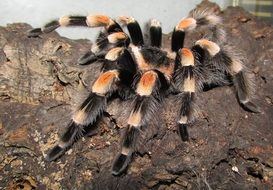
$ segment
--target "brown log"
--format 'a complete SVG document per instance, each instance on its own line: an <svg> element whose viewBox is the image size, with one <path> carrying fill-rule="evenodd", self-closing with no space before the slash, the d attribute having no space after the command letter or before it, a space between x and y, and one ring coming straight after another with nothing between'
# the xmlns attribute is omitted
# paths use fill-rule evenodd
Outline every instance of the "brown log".
<svg viewBox="0 0 273 190"><path fill-rule="evenodd" d="M86 95L83 84L91 85L100 72L100 63L95 63L89 66L80 66L76 64L78 58L90 49L91 42L87 40L71 40L60 36L55 32L36 38L28 38L26 34L31 27L27 24L17 23L0 28L0 188L15 189L19 188L32 189L78 189L82 188L91 189L252 189L270 189L273 185L273 64L273 28L270 24L264 23L239 7L230 7L220 13L219 7L204 0L200 6L209 6L222 16L224 25L228 33L228 39L240 50L244 52L248 60L246 64L252 77L256 84L255 101L262 109L262 113L258 114L247 112L238 104L233 88L228 86L216 88L198 95L197 103L199 108L197 121L193 123L189 130L191 137L189 142L182 142L176 133L174 112L177 108L172 97L167 98L162 116L162 120L159 126L151 125L138 147L137 152L125 175L117 177L112 176L110 171L112 162L119 149L123 128L129 113L128 108L130 101L113 100L107 110L116 123L111 122L109 117L103 117L98 124L98 131L95 136L82 138L57 161L48 163L44 159L45 154L58 140L58 136L63 133L74 105ZM165 35L164 42L168 47L170 35ZM191 42L189 37L187 44Z"/></svg>

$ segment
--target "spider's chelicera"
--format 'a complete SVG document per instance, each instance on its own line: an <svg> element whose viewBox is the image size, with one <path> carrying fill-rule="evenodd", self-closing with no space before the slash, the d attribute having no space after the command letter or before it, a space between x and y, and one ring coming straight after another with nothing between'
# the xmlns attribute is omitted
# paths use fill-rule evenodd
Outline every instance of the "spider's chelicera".
<svg viewBox="0 0 273 190"><path fill-rule="evenodd" d="M226 40L224 31L221 26L221 19L209 11L192 10L188 17L181 20L174 28L171 40L171 48L165 49L161 48L162 32L160 22L151 19L149 30L149 40L145 43L140 26L134 18L125 16L119 17L118 22L104 15L86 16L64 16L47 24L42 28L37 28L30 31L28 35L34 37L50 32L61 26L103 27L103 30L89 52L82 56L77 62L82 65L86 65L99 61L103 63L100 75L91 87L91 91L89 95L73 114L66 131L57 145L47 154L47 160L51 161L56 159L65 152L67 148L71 146L77 137L97 120L106 108L107 102L114 92L124 98L133 98L133 102L120 152L114 162L112 169L112 174L117 175L123 172L127 167L131 159L141 129L149 125L149 121L153 119L163 100L166 96L174 94L180 107L177 119L178 132L184 142L190 139L187 127L193 119L193 104L197 93L203 90L205 86L224 85L232 82L236 90L238 99L241 105L248 110L256 113L260 110L250 101L251 91L251 83L243 65L244 60ZM184 41L186 34L199 28L209 29L212 33L194 42L192 47L184 48ZM129 36L124 32L120 24L127 26Z"/></svg>

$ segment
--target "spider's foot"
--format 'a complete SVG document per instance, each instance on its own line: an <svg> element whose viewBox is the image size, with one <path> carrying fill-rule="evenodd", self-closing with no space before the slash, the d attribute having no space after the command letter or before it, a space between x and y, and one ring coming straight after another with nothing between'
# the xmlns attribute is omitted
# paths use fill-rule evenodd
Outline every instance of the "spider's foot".
<svg viewBox="0 0 273 190"><path fill-rule="evenodd" d="M116 176L116 175L120 175L127 167L131 159L131 155L119 154L114 163L112 169L112 174Z"/></svg>
<svg viewBox="0 0 273 190"><path fill-rule="evenodd" d="M45 158L47 161L51 161L55 160L63 154L64 154L64 153L66 149L61 147L62 146L57 145L52 149L50 151Z"/></svg>
<svg viewBox="0 0 273 190"><path fill-rule="evenodd" d="M260 113L261 112L260 108L253 103L249 101L245 102L241 102L243 108L247 110L248 111L255 113Z"/></svg>
<svg viewBox="0 0 273 190"><path fill-rule="evenodd" d="M189 139L189 134L187 129L187 125L185 124L178 124L178 131L180 136L183 142L184 141L188 141Z"/></svg>
<svg viewBox="0 0 273 190"><path fill-rule="evenodd" d="M87 65L92 63L98 60L98 57L92 52L90 51L86 53L81 57L79 58L77 62L78 62L79 65Z"/></svg>
<svg viewBox="0 0 273 190"><path fill-rule="evenodd" d="M35 28L33 29L28 31L28 32L27 36L30 37L37 37L43 33L41 28Z"/></svg>

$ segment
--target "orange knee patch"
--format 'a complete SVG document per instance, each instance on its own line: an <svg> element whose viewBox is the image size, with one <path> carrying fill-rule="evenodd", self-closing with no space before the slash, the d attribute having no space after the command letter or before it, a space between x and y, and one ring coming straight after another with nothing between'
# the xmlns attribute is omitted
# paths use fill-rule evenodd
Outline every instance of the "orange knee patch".
<svg viewBox="0 0 273 190"><path fill-rule="evenodd" d="M110 71L108 71L102 74L101 74L92 87L92 92L100 94L104 94L103 95L107 93L112 85L115 79L118 79L118 71L114 70Z"/></svg>
<svg viewBox="0 0 273 190"><path fill-rule="evenodd" d="M201 47L205 49L207 49L207 50L210 54L212 56L216 55L220 50L220 47L215 43L206 39L201 39L197 41L196 42L195 44L200 46Z"/></svg>
<svg viewBox="0 0 273 190"><path fill-rule="evenodd" d="M193 54L191 50L187 48L182 48L181 51L181 55L182 57L181 62L182 66L185 66L194 65L194 58Z"/></svg>
<svg viewBox="0 0 273 190"><path fill-rule="evenodd" d="M87 16L87 20L86 21L88 26L93 27L104 26L108 26L110 24L111 20L108 16L102 15L89 15L91 16Z"/></svg>
<svg viewBox="0 0 273 190"><path fill-rule="evenodd" d="M188 18L181 20L177 26L176 28L177 30L181 30L183 31L188 29L192 29L196 27L196 20L192 18Z"/></svg>
<svg viewBox="0 0 273 190"><path fill-rule="evenodd" d="M120 40L124 40L128 37L127 36L124 32L116 32L114 33L107 36L109 37L107 37L110 43L116 43L120 41Z"/></svg>
<svg viewBox="0 0 273 190"><path fill-rule="evenodd" d="M105 59L112 61L114 61L118 59L118 57L122 54L122 50L125 48L119 47L115 47L117 48L113 48L105 55Z"/></svg>
<svg viewBox="0 0 273 190"><path fill-rule="evenodd" d="M150 95L152 92L154 88L157 78L157 74L153 71L147 71L149 72L144 73L139 82L137 86L137 90L136 91L139 95L143 96L146 95Z"/></svg>

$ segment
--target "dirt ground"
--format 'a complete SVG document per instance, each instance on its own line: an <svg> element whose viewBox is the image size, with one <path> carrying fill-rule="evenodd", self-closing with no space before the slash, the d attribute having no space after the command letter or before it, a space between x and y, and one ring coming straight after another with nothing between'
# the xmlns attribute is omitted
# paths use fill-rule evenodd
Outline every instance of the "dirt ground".
<svg viewBox="0 0 273 190"><path fill-rule="evenodd" d="M91 42L87 40L71 40L60 36L55 32L36 38L28 38L26 33L32 27L23 23L11 24L6 27L0 27L0 185L0 189L115 189L230 189L273 189L273 55L273 25L260 21L239 7L230 7L219 13L223 18L223 22L228 34L228 38L239 50L244 52L248 60L246 64L255 83L255 103L261 108L262 112L258 114L247 112L239 105L232 86L219 87L199 94L196 103L199 107L198 118L189 128L190 136L190 142L181 142L176 132L174 110L178 108L174 103L174 98L170 97L166 100L159 125L152 126L138 146L137 151L126 173L117 177L112 176L110 171L112 162L119 149L121 138L128 114L128 105L130 101L115 100L111 102L106 113L97 124L96 136L82 138L58 160L50 163L44 160L44 156L53 145L57 142L59 137L64 131L73 106L87 94L82 85L92 83L99 74L100 65L80 66L76 64L77 59L90 49ZM165 35L164 42L168 45L170 35ZM217 11L218 7L213 4L208 4ZM204 2L201 6L207 6Z"/></svg>

